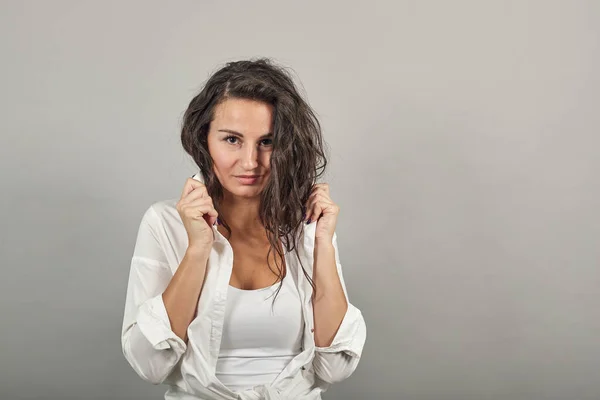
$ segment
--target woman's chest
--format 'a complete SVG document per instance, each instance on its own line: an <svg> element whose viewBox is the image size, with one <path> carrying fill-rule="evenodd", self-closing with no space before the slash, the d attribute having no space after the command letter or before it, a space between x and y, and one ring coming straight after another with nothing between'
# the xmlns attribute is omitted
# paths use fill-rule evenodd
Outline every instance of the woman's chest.
<svg viewBox="0 0 600 400"><path fill-rule="evenodd" d="M269 251L269 245L253 245L246 243L241 243L231 242L233 254L232 270L229 284L234 287L245 290L254 290L267 287L276 283L283 277L286 269L285 257L281 256L274 250Z"/></svg>

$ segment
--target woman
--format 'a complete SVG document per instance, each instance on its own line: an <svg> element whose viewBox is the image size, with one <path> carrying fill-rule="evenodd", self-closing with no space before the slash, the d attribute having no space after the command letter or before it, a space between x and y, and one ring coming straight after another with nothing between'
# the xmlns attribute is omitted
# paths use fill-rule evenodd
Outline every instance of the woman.
<svg viewBox="0 0 600 400"><path fill-rule="evenodd" d="M267 59L229 63L213 75L185 112L181 137L184 148L200 168L200 173L186 180L180 199L160 201L150 206L142 218L131 264L122 333L123 353L134 370L148 382L169 384L165 399L318 399L330 384L347 378L357 367L366 337L366 326L360 311L348 302L339 259L335 229L339 208L330 197L327 184L314 184L326 167L320 125L309 105L303 100L288 73Z"/></svg>

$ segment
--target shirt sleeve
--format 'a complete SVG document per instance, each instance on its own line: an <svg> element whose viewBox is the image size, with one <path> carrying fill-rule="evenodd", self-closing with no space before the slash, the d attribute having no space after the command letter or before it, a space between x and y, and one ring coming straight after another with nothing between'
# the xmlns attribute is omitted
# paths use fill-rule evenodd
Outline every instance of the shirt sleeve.
<svg viewBox="0 0 600 400"><path fill-rule="evenodd" d="M131 260L121 338L123 354L136 373L144 379L155 384L163 382L170 374L186 350L186 343L172 331L166 309L162 299L162 294L170 281L172 274L156 235L158 217L156 213L151 206L144 215L140 224L133 256Z"/></svg>
<svg viewBox="0 0 600 400"><path fill-rule="evenodd" d="M361 356L363 347L366 340L366 324L361 312L358 308L351 304L348 298L347 290L344 282L337 243L337 236L334 232L333 240L333 244L335 251L335 256L338 275L344 291L348 305L346 313L331 344L327 347L315 347L315 357L313 361L313 366L318 377L328 383L333 383L341 381L347 378L353 373L357 366Z"/></svg>

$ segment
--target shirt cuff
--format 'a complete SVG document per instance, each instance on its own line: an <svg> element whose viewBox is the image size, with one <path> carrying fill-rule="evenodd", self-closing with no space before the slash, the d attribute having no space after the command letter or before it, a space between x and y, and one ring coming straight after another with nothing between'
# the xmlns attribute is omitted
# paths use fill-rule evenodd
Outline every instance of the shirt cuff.
<svg viewBox="0 0 600 400"><path fill-rule="evenodd" d="M330 346L326 347L315 347L315 352L328 353L334 353L344 351L355 357L360 357L366 338L366 327L364 319L360 310L348 302L348 308L340 326Z"/></svg>
<svg viewBox="0 0 600 400"><path fill-rule="evenodd" d="M160 350L178 347L183 353L187 347L184 341L171 330L169 318L162 298L162 294L159 295L149 299L141 305L136 318L137 325L144 336L156 350Z"/></svg>

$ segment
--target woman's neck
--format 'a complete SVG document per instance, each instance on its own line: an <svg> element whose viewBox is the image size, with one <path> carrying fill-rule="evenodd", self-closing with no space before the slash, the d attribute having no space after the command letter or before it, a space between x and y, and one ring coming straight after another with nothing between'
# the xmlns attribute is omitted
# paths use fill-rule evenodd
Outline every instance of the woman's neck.
<svg viewBox="0 0 600 400"><path fill-rule="evenodd" d="M227 223L231 230L231 236L237 238L244 237L249 238L266 237L266 231L259 218L259 213L260 199L251 199L225 196L220 207L220 214Z"/></svg>

